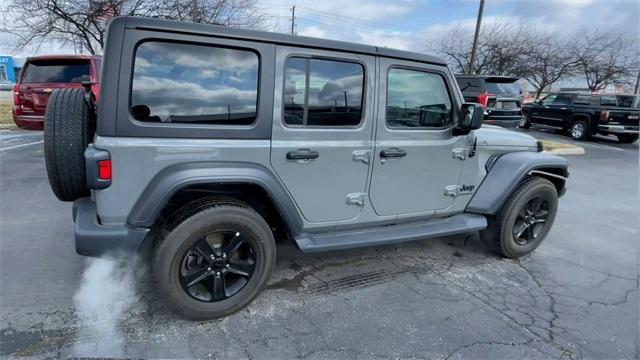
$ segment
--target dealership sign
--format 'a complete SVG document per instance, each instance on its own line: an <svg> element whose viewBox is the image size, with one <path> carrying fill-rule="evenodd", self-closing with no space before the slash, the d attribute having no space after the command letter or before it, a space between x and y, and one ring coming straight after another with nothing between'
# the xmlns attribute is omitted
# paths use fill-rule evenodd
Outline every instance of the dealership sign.
<svg viewBox="0 0 640 360"><path fill-rule="evenodd" d="M13 62L13 58L10 56L0 56L0 81L5 80L15 83L15 75Z"/></svg>

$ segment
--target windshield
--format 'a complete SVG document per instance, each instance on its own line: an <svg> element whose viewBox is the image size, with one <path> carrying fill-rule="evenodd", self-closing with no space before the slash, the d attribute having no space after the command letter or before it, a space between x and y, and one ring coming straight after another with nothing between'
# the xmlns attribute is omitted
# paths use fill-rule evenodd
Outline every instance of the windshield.
<svg viewBox="0 0 640 360"><path fill-rule="evenodd" d="M27 65L22 80L23 83L78 83L90 80L90 68L89 61L66 60L64 61L42 61L32 62Z"/></svg>
<svg viewBox="0 0 640 360"><path fill-rule="evenodd" d="M507 95L520 96L520 85L518 81L498 82L486 80L485 83L485 89L489 94L502 95Z"/></svg>

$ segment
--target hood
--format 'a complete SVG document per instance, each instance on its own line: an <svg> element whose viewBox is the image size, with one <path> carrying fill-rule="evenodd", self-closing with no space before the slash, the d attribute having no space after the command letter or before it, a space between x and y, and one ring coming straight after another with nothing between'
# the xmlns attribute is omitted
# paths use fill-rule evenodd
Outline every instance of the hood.
<svg viewBox="0 0 640 360"><path fill-rule="evenodd" d="M473 131L477 138L477 146L509 146L530 147L537 148L537 140L529 135L514 131L502 128L502 127L490 125L482 125L482 128Z"/></svg>

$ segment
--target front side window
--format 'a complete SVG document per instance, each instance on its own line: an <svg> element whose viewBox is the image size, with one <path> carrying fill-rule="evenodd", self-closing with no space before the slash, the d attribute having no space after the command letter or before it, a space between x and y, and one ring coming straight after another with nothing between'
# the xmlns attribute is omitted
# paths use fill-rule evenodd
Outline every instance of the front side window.
<svg viewBox="0 0 640 360"><path fill-rule="evenodd" d="M542 105L547 106L553 104L556 99L557 95L549 95L545 97L541 100Z"/></svg>
<svg viewBox="0 0 640 360"><path fill-rule="evenodd" d="M289 125L308 126L326 126L330 127L355 126L361 123L364 80L364 69L361 64L321 59L312 59L292 57L287 62L285 71L284 104L284 122Z"/></svg>
<svg viewBox="0 0 640 360"><path fill-rule="evenodd" d="M409 128L442 127L447 125L451 122L452 114L452 103L443 77L437 74L407 69L393 68L388 72L386 120L388 126L394 128Z"/></svg>
<svg viewBox="0 0 640 360"><path fill-rule="evenodd" d="M561 106L565 106L570 104L572 100L572 97L569 95L558 95L554 100L552 104L552 105Z"/></svg>
<svg viewBox="0 0 640 360"><path fill-rule="evenodd" d="M136 120L146 122L233 125L249 125L255 122L257 110L259 60L257 54L251 51L212 46L184 44L165 42L145 42L137 48L134 66L131 94L131 114Z"/></svg>

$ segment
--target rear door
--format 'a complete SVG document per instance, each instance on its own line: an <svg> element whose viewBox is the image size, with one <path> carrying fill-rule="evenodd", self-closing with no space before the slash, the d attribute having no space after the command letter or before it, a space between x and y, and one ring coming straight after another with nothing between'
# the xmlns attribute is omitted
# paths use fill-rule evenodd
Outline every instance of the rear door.
<svg viewBox="0 0 640 360"><path fill-rule="evenodd" d="M374 103L375 58L371 56L288 47L276 47L276 80L271 157L271 164L306 219L311 223L326 223L349 220L358 217L364 207L372 146Z"/></svg>
<svg viewBox="0 0 640 360"><path fill-rule="evenodd" d="M50 93L57 88L77 88L81 87L83 81L90 81L90 59L36 59L27 61L21 76L19 88L19 93L23 115L43 116Z"/></svg>
<svg viewBox="0 0 640 360"><path fill-rule="evenodd" d="M454 110L461 106L450 84L455 80L441 67L407 61L381 58L379 76L379 103L372 178L371 182L370 197L375 211L379 216L396 215L400 218L429 217L437 211L446 209L452 205L456 198L446 191L457 189L464 160L459 156L466 157L466 136L453 136Z"/></svg>

